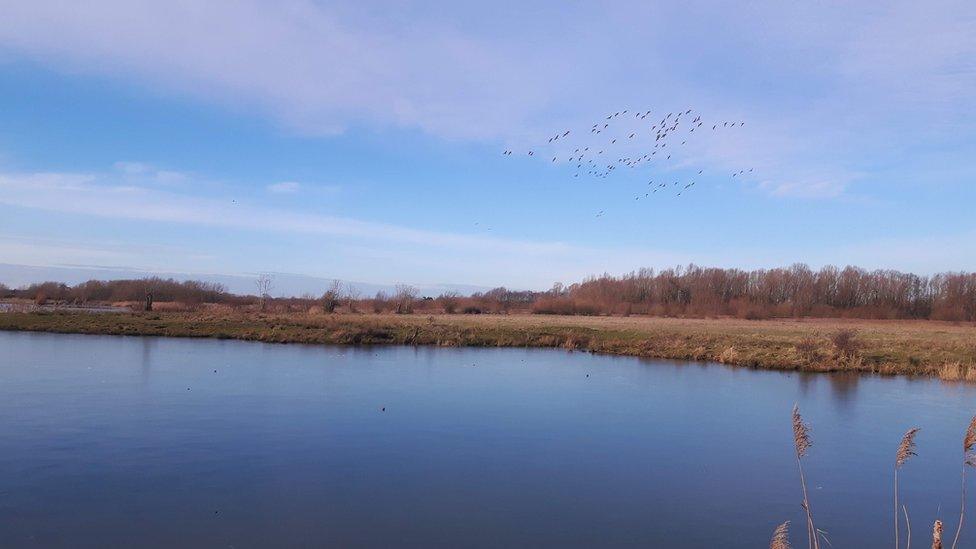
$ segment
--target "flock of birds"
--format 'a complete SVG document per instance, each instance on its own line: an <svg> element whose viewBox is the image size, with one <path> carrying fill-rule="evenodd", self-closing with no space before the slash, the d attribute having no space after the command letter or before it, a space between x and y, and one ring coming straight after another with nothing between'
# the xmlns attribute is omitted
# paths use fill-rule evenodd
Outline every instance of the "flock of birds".
<svg viewBox="0 0 976 549"><path fill-rule="evenodd" d="M701 115L689 108L682 111L670 112L658 119L650 110L634 112L628 110L616 111L590 127L588 132L573 132L567 129L548 136L546 143L525 152L528 157L535 157L539 151L547 150L552 156L551 163L556 163L561 158L575 167L574 179L583 176L599 179L611 177L623 168L633 169L670 161L675 150L686 145L696 131L700 134L706 131L714 132L744 127L745 121L724 121L706 124ZM676 198L693 189L696 184L696 180L665 182L651 178L647 183L647 189L635 195L635 200L649 199L658 194L672 193ZM754 167L733 172L731 178L741 177L754 172ZM509 157L516 153L507 148L502 154ZM606 214L605 210L599 210L594 217L600 218ZM570 146L566 144L575 137L578 141ZM705 170L698 170L697 175L701 176ZM574 147L571 154L568 147Z"/></svg>

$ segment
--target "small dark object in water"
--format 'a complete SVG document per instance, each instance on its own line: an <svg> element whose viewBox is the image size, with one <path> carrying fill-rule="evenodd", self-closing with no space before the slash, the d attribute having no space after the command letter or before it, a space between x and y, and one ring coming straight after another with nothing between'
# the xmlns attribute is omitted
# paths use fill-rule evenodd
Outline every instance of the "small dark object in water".
<svg viewBox="0 0 976 549"><path fill-rule="evenodd" d="M383 407L382 406L381 411L385 412L385 407Z"/></svg>

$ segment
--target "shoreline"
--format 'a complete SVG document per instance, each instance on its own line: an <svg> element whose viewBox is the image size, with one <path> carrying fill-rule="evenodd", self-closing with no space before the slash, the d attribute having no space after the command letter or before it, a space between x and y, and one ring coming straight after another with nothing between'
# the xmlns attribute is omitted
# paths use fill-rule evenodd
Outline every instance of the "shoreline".
<svg viewBox="0 0 976 549"><path fill-rule="evenodd" d="M522 347L561 348L596 353L665 359L709 361L747 368L812 372L848 372L933 377L949 380L976 381L976 325L926 321L889 321L812 319L747 321L732 319L686 319L647 317L601 317L526 315L275 314L211 312L90 313L86 312L0 312L0 330L84 334L212 338L284 343L359 345L389 344L464 347Z"/></svg>

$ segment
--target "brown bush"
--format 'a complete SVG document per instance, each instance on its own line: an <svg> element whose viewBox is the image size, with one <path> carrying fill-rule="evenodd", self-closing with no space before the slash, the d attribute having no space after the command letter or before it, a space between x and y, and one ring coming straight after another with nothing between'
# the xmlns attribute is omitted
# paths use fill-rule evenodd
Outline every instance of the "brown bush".
<svg viewBox="0 0 976 549"><path fill-rule="evenodd" d="M394 310L396 314L409 314L413 312L415 302L419 293L416 287L406 285L397 285L395 293L393 297Z"/></svg>
<svg viewBox="0 0 976 549"><path fill-rule="evenodd" d="M841 329L834 333L830 339L834 347L835 355L842 358L852 358L857 355L861 346L857 338L857 331L852 329Z"/></svg>
<svg viewBox="0 0 976 549"><path fill-rule="evenodd" d="M798 354L808 363L815 363L820 361L822 357L820 353L820 348L818 343L814 338L806 337L795 345Z"/></svg>
<svg viewBox="0 0 976 549"><path fill-rule="evenodd" d="M441 294L437 299L437 300L444 312L448 314L452 314L456 312L458 308L460 300L460 296L458 292L451 291Z"/></svg>
<svg viewBox="0 0 976 549"><path fill-rule="evenodd" d="M319 301L323 311L330 314L335 312L336 308L340 305L340 297L342 293L342 283L338 280L333 280L329 287L322 295Z"/></svg>

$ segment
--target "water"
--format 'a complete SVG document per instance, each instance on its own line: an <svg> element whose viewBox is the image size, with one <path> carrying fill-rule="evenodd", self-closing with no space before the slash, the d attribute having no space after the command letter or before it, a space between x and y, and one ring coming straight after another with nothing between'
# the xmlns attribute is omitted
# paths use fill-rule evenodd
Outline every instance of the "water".
<svg viewBox="0 0 976 549"><path fill-rule="evenodd" d="M796 401L813 426L814 446L806 463L815 518L836 547L887 547L891 545L891 467L896 446L907 427L920 426L918 455L901 470L902 496L913 519L913 544L926 547L932 521L940 515L954 531L962 434L976 406L975 388L936 381L763 372L712 365L608 357L555 350L325 347L204 340L0 333L0 547L93 547L524 546L765 547L776 523L793 520L795 545L806 546L788 411ZM976 547L976 515L964 532L962 547Z"/></svg>

